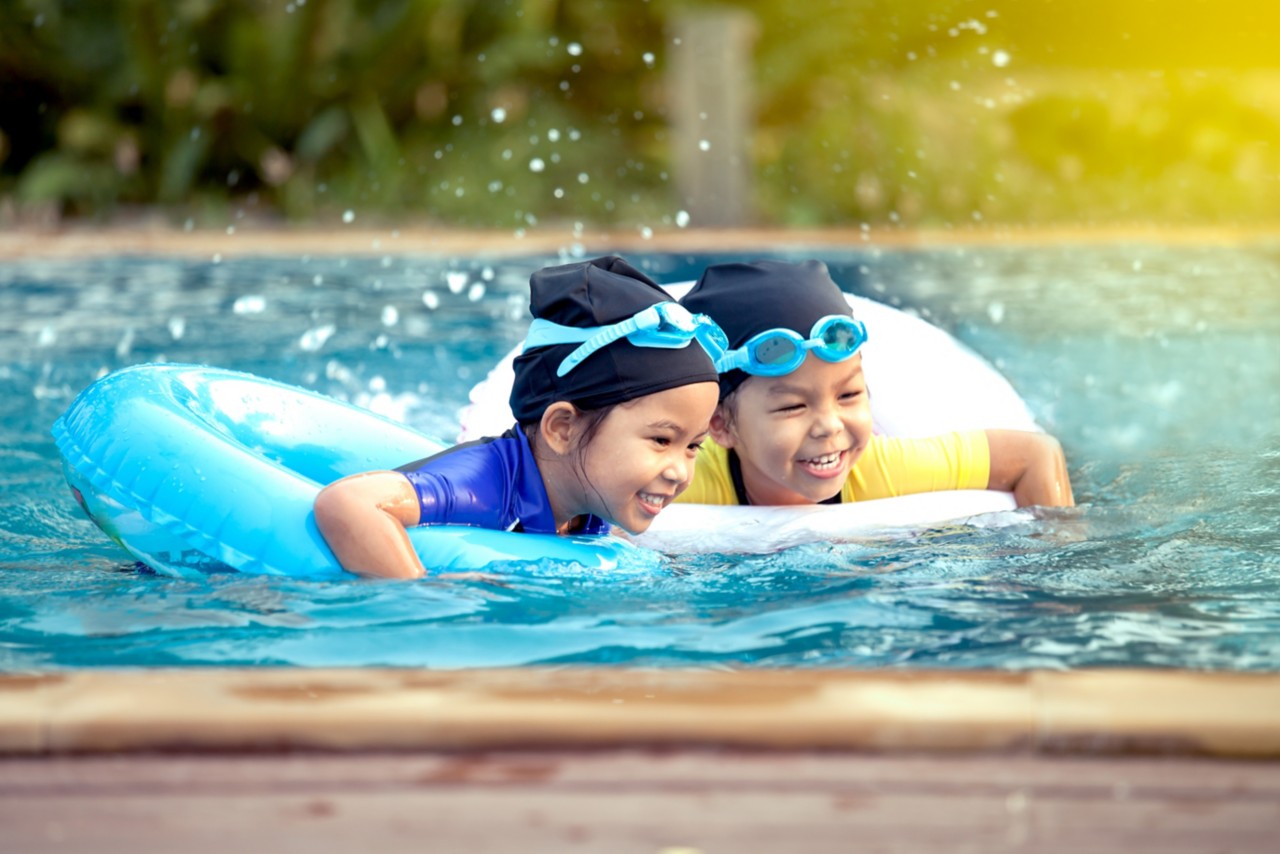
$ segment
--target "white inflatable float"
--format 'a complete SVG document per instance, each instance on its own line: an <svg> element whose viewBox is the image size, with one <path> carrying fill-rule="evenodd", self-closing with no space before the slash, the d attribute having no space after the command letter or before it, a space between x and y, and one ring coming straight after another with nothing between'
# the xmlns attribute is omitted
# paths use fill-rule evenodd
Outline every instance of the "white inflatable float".
<svg viewBox="0 0 1280 854"><path fill-rule="evenodd" d="M989 362L944 331L913 315L863 297L846 295L856 317L865 323L869 336L862 352L876 432L891 436L926 436L973 429L1041 430L1026 405L1007 380ZM996 525L1025 518L1009 493L980 490L929 493L833 506L783 507L748 507L675 504L664 509L645 534L634 539L638 544L669 553L764 553L809 542L834 541L879 534L908 533L942 523ZM513 381L512 365L520 347L513 349L470 393L470 403L461 410L459 442L502 433L515 421L507 401ZM679 299L693 284L688 282L665 286Z"/></svg>

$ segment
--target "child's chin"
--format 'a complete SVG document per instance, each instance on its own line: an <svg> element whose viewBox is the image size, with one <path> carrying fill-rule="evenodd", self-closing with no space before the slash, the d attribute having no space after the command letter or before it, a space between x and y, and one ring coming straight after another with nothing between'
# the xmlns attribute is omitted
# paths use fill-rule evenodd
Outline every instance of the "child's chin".
<svg viewBox="0 0 1280 854"><path fill-rule="evenodd" d="M634 535L642 534L652 525L652 519L645 519L624 523L615 523L628 533Z"/></svg>
<svg viewBox="0 0 1280 854"><path fill-rule="evenodd" d="M814 504L820 504L826 501L829 501L840 495L843 481L839 481L837 487L833 491L807 490L800 493L810 502Z"/></svg>

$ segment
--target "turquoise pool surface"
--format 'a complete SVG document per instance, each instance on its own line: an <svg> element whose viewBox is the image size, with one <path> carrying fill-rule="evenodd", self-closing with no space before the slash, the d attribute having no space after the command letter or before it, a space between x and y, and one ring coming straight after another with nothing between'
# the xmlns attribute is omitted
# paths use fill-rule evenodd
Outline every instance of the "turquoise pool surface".
<svg viewBox="0 0 1280 854"><path fill-rule="evenodd" d="M841 544L817 543L766 556L666 557L648 571L610 576L546 565L498 568L486 578L329 582L222 574L191 580L154 575L136 566L82 514L66 487L48 428L82 388L109 370L146 361L205 363L260 374L366 405L444 439L455 435L468 390L526 331L527 275L558 257L447 260L423 256L285 256L239 260L121 257L0 263L0 671L97 667L235 665L480 667L540 664L719 667L985 668L1168 667L1221 670L1275 670L1280 650L1280 245L1244 248L1099 247L788 251L777 258L822 257L845 289L916 310L988 357L1007 375L1067 452L1079 507L996 528L941 526L911 538L879 537ZM748 256L652 254L632 257L662 282L692 279L706 263Z"/></svg>

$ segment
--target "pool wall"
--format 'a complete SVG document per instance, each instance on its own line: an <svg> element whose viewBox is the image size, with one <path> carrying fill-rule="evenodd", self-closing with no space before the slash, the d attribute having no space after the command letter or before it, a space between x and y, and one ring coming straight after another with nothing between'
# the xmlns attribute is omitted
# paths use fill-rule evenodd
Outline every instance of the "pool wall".
<svg viewBox="0 0 1280 854"><path fill-rule="evenodd" d="M1113 670L1027 673L815 671L712 672L689 670L549 669L439 671L368 669L170 669L0 675L0 753L39 754L157 751L331 750L350 751L706 746L769 749L826 749L874 751L1142 753L1252 757L1280 757L1280 678L1271 675Z"/></svg>

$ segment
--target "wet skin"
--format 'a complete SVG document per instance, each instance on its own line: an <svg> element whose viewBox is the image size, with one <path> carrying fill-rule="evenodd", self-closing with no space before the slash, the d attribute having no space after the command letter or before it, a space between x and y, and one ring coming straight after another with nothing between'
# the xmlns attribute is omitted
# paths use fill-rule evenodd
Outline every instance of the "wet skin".
<svg viewBox="0 0 1280 854"><path fill-rule="evenodd" d="M782 377L752 377L740 386L730 403L717 409L712 419L712 436L720 445L737 451L748 498L755 505L790 505L818 503L839 493L853 465L872 437L872 417L860 353L843 362L829 363L810 353L798 369Z"/></svg>
<svg viewBox="0 0 1280 854"><path fill-rule="evenodd" d="M710 417L716 406L718 386L708 382L676 387L617 405L606 417L586 446L579 448L579 427L571 411L561 416L549 410L543 419L542 439L555 456L539 457L539 463L558 524L569 524L574 517L589 512L634 533L645 532L659 512L687 488L692 479L698 448L707 435ZM564 402L554 406L572 407Z"/></svg>
<svg viewBox="0 0 1280 854"><path fill-rule="evenodd" d="M555 402L544 413L534 448L559 533L571 532L583 515L594 514L635 534L647 529L656 515L691 483L698 446L706 436L719 391L716 383L706 382L677 387L620 404L604 417L590 441L582 443L587 417L566 401ZM378 470L345 478L321 490L315 506L315 518L323 536L345 569L356 574L398 578L420 578L425 572L404 530L420 522L420 507L415 490L403 473Z"/></svg>

